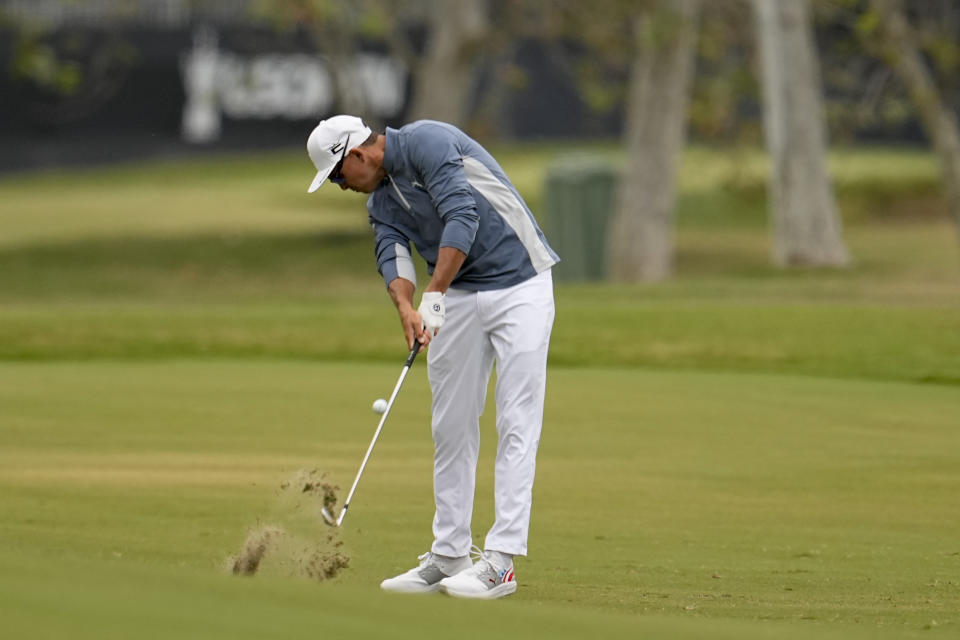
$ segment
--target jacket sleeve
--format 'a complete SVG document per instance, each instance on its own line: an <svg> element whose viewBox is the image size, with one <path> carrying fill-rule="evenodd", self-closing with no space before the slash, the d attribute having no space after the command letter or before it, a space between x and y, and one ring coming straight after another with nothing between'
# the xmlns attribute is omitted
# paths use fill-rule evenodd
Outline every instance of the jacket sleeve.
<svg viewBox="0 0 960 640"><path fill-rule="evenodd" d="M410 159L416 171L420 175L434 207L442 219L444 226L439 247L453 247L468 255L475 239L479 223L477 205L464 170L462 155L458 142L453 134L442 127L434 125L424 125L419 127L410 142Z"/></svg>
<svg viewBox="0 0 960 640"><path fill-rule="evenodd" d="M383 220L392 219L396 216L386 215L375 215L378 206L372 198L368 201L368 219L373 229L374 235L374 249L378 270L387 286L397 277L401 277L410 281L416 286L417 282L415 267L411 256L409 239L399 227ZM385 207L389 210L398 208L387 198L383 198L379 203L379 207Z"/></svg>

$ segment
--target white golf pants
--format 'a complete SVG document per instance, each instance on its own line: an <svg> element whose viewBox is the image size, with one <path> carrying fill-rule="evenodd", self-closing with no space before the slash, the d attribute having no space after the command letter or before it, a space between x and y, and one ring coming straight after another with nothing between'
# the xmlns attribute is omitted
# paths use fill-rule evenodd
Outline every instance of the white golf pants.
<svg viewBox="0 0 960 640"><path fill-rule="evenodd" d="M436 509L433 525L433 553L456 557L468 555L472 542L471 524L480 438L479 421L493 364L497 363L496 401L498 442L495 466L495 522L485 540L484 549L526 556L536 457L542 425L548 348L554 317L552 273L549 269L520 284L500 290L474 292L450 288L445 295L446 321L428 348L428 372L432 393L432 430L435 447L434 464L434 489Z"/></svg>

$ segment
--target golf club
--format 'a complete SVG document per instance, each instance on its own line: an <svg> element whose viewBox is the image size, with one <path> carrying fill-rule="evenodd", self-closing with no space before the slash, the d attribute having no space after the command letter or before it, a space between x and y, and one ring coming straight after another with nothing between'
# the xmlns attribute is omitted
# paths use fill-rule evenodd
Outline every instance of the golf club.
<svg viewBox="0 0 960 640"><path fill-rule="evenodd" d="M388 416L403 382L421 347L421 343L414 339L414 343L406 361L404 367L389 399L385 410L381 416L379 423L361 464L349 493L338 516L335 518L326 506L322 507L321 514L327 525L339 527L342 523L363 472Z"/></svg>

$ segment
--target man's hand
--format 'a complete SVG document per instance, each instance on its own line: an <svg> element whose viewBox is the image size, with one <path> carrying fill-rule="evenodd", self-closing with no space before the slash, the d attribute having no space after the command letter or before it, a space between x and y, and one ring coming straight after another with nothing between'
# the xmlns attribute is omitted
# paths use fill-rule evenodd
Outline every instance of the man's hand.
<svg viewBox="0 0 960 640"><path fill-rule="evenodd" d="M423 328L428 335L435 336L444 323L445 317L445 313L444 294L438 291L425 291L422 296L418 311L421 317Z"/></svg>
<svg viewBox="0 0 960 640"><path fill-rule="evenodd" d="M419 309L413 309L412 303L416 285L411 281L401 277L394 278L388 285L388 291L398 311L408 347L412 348L414 338L425 347L443 324L445 320L444 293L466 258L466 254L451 247L439 248L437 264L432 277L422 297Z"/></svg>
<svg viewBox="0 0 960 640"><path fill-rule="evenodd" d="M421 345L425 345L429 343L429 334L423 331L423 326L420 314L411 305L406 305L403 309L399 311L400 319L408 346L408 348L412 348L414 340L420 341Z"/></svg>
<svg viewBox="0 0 960 640"><path fill-rule="evenodd" d="M392 280L388 286L389 293L397 309L407 344L408 348L412 348L415 339L423 345L429 344L429 334L423 330L423 325L420 313L413 307L412 303L415 287L411 281L399 277Z"/></svg>

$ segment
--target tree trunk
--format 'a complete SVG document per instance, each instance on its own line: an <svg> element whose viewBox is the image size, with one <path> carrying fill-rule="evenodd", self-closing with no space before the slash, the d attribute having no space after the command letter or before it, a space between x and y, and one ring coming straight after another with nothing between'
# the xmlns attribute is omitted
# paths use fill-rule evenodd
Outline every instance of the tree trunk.
<svg viewBox="0 0 960 640"><path fill-rule="evenodd" d="M430 16L430 28L427 46L421 67L415 71L415 82L410 111L410 120L425 118L436 119L463 127L469 116L470 100L475 78L474 70L477 54L489 29L487 0L460 0L453 2L434 0Z"/></svg>
<svg viewBox="0 0 960 640"><path fill-rule="evenodd" d="M820 266L842 266L848 264L849 257L842 238L842 227L826 166L826 129L818 63L810 21L808 0L754 0L761 52L764 95L764 119L767 145L771 158L770 183L774 262L781 266L811 265Z"/></svg>
<svg viewBox="0 0 960 640"><path fill-rule="evenodd" d="M610 279L626 282L663 280L671 275L674 261L673 222L676 193L676 174L686 138L686 125L699 11L699 0L658 0L635 17L634 32L637 47L632 66L626 114L627 169L620 186L616 208L608 230L608 251L607 272Z"/></svg>
<svg viewBox="0 0 960 640"><path fill-rule="evenodd" d="M932 142L940 162L943 182L949 211L960 233L960 134L956 117L943 100L929 71L924 63L915 38L897 0L872 0L871 5L879 18L879 29L885 56L897 75L906 87L927 136Z"/></svg>

